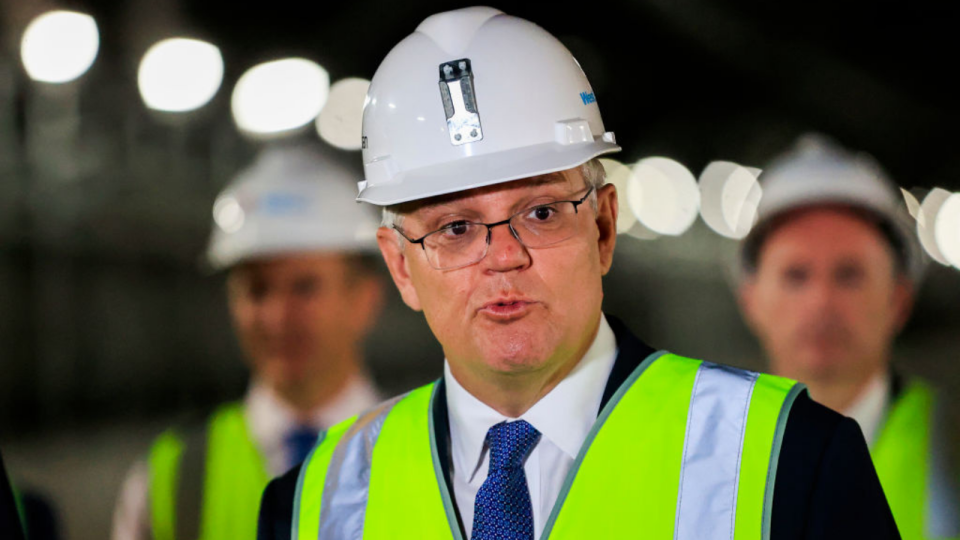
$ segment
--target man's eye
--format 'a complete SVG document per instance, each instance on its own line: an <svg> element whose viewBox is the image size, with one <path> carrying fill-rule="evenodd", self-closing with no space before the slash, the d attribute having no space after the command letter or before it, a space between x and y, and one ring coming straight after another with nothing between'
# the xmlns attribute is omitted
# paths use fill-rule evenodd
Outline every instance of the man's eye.
<svg viewBox="0 0 960 540"><path fill-rule="evenodd" d="M797 287L804 285L809 277L809 273L805 268L788 268L784 273L784 280L788 286Z"/></svg>
<svg viewBox="0 0 960 540"><path fill-rule="evenodd" d="M557 211L554 207L547 205L543 205L532 208L528 214L528 217L534 220L541 221L545 221L554 217Z"/></svg>
<svg viewBox="0 0 960 540"><path fill-rule="evenodd" d="M304 297L312 295L320 289L320 280L311 276L310 278L304 278L296 280L293 285L292 290L298 296Z"/></svg>
<svg viewBox="0 0 960 540"><path fill-rule="evenodd" d="M835 271L835 281L842 286L851 288L859 286L864 280L865 272L861 267L853 265L843 266Z"/></svg>
<svg viewBox="0 0 960 540"><path fill-rule="evenodd" d="M469 222L463 221L456 221L443 226L440 230L444 236L453 237L461 236L467 234L469 227Z"/></svg>

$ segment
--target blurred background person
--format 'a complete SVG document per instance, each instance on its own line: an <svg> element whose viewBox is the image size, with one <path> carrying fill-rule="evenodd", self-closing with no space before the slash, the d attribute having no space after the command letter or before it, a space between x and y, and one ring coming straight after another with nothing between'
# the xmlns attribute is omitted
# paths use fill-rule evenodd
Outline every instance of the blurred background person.
<svg viewBox="0 0 960 540"><path fill-rule="evenodd" d="M758 210L758 221L742 244L740 302L744 317L767 353L773 373L807 383L812 398L856 420L869 443L874 463L904 539L953 538L960 535L960 501L955 490L960 476L952 464L947 442L959 426L948 422L940 397L926 381L901 375L892 365L893 342L910 315L923 263L913 224L900 193L870 158L849 153L822 137L805 137L789 152L774 160L761 176L763 193Z"/></svg>
<svg viewBox="0 0 960 540"><path fill-rule="evenodd" d="M213 211L215 220L207 255L213 269L227 272L227 298L236 334L251 369L251 383L243 401L221 405L206 421L169 430L157 439L145 460L134 464L124 485L115 511L114 540L254 539L260 495L268 480L301 461L312 447L319 431L376 403L379 396L365 369L362 342L380 312L382 289L372 238L378 223L367 208L353 202L353 186L357 178L351 170L306 145L288 144L264 149L250 168L240 173L216 200Z"/></svg>

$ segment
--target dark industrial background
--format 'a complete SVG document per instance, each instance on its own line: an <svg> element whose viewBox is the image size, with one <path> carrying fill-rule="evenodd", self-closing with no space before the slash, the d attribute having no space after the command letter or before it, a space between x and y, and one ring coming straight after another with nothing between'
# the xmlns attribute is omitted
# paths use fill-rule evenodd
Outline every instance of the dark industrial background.
<svg viewBox="0 0 960 540"><path fill-rule="evenodd" d="M227 318L222 276L202 274L198 264L208 236L213 198L236 171L250 161L259 144L239 134L230 116L229 91L243 71L261 61L299 55L324 65L333 81L350 76L370 78L383 56L429 14L470 4L421 0L348 2L188 0L0 0L0 442L9 468L22 484L46 491L59 508L66 536L73 540L106 538L118 484L130 463L170 420L243 393L247 376ZM495 7L538 23L563 41L581 63L594 87L607 129L616 132L625 164L647 156L668 156L698 174L708 162L721 159L759 167L803 133L816 130L875 157L902 187L960 189L957 2L879 2L711 0L595 1L571 3L503 3ZM718 236L699 220L685 235L648 241L622 236L613 272L606 280L607 311L618 315L653 345L689 355L761 369L762 355L738 317L728 269L736 243ZM154 113L145 109L136 88L137 63L152 42L179 35L204 39L220 47L227 71L215 100L197 112L179 115ZM921 288L914 316L898 342L897 365L903 372L926 375L952 395L960 390L960 271L933 263ZM75 9L95 16L101 34L100 52L91 70L75 82L57 86L30 82L19 60L19 38L32 17L53 8ZM371 371L387 393L400 392L439 375L443 356L420 317L410 317L395 292L368 349Z"/></svg>

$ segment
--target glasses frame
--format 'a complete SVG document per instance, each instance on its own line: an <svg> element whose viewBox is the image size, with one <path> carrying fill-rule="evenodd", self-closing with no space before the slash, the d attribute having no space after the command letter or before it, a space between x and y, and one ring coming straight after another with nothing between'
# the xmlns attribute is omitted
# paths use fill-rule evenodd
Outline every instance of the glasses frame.
<svg viewBox="0 0 960 540"><path fill-rule="evenodd" d="M549 206L561 203L573 203L574 214L579 215L578 209L597 188L590 186L584 196L579 199L567 200L558 200L531 206L523 209L511 215L506 219L491 223L474 222L466 220L459 220L453 223L465 222L469 224L482 226L486 228L486 239L484 252L479 258L471 262L456 266L444 268L437 268L431 263L431 267L443 271L458 269L477 263L485 258L491 242L493 228L506 224L512 235L520 244L529 249L536 249L550 246L563 241L562 240L535 248L526 245L511 223L514 218L543 206ZM432 235L440 232L450 226L449 224L415 239L411 238L401 229L397 225L393 225L393 229L397 231L403 238L412 244L419 244L430 262L430 256L426 253L425 239Z"/></svg>

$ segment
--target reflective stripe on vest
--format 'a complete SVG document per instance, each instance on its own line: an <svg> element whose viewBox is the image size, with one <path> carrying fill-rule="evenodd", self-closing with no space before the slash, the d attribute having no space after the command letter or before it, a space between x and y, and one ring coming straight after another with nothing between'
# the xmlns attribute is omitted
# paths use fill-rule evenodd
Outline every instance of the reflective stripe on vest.
<svg viewBox="0 0 960 540"><path fill-rule="evenodd" d="M646 538L751 540L768 538L775 470L788 412L802 386L791 381L657 352L642 363L603 408L568 475L540 538L613 538L634 535L640 522ZM437 386L433 383L332 429L310 456L301 471L294 510L292 540L347 540L401 538L462 540L452 498L440 469L432 412Z"/></svg>
<svg viewBox="0 0 960 540"><path fill-rule="evenodd" d="M197 445L195 439L173 430L167 431L158 438L151 449L148 461L150 472L149 500L151 516L151 526L154 540L217 540L222 539L255 540L260 497L269 480L263 458L250 438L241 404L229 404L221 407L211 416L203 433L205 444ZM188 473L193 467L188 466L193 452L201 452L202 465L196 472ZM201 509L183 509L184 498L200 502ZM187 474L200 475L202 479L180 477ZM194 523L191 527L184 527L184 519ZM193 493L198 488L202 493Z"/></svg>
<svg viewBox="0 0 960 540"><path fill-rule="evenodd" d="M960 497L957 492L960 475L949 466L944 444L944 424L938 421L938 408L933 389L919 381L912 381L893 404L878 438L870 452L898 527L904 540L940 539L960 539Z"/></svg>

